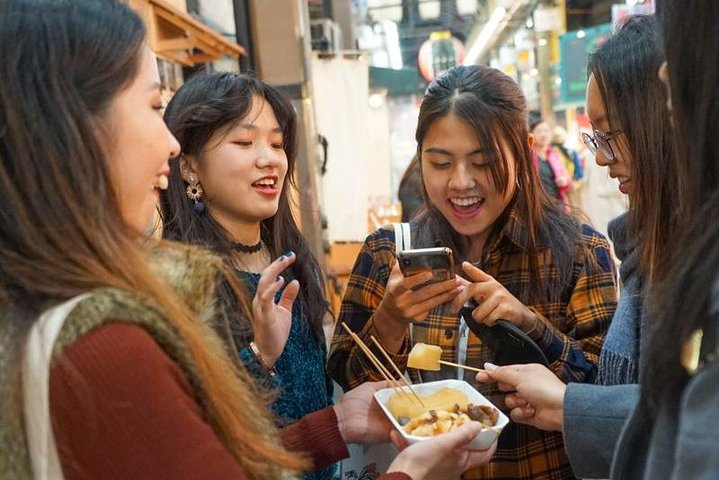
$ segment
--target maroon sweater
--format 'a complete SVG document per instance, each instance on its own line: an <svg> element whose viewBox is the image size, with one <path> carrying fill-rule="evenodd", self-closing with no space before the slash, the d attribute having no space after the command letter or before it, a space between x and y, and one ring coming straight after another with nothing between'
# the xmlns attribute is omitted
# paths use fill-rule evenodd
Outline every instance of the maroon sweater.
<svg viewBox="0 0 719 480"><path fill-rule="evenodd" d="M180 369L142 328L130 324L111 323L92 331L67 348L50 369L50 405L53 428L65 480L106 479L245 479L246 475L203 417L201 409L195 402L188 382ZM287 449L308 454L318 469L348 456L348 452L340 434L334 410L329 407L306 416L300 421L281 430L281 438ZM404 472L381 475L381 480L409 480Z"/></svg>

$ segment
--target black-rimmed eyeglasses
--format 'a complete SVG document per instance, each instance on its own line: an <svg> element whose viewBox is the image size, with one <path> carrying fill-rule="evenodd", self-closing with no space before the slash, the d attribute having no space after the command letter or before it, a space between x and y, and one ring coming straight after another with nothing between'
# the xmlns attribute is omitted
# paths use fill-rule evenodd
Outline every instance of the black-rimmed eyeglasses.
<svg viewBox="0 0 719 480"><path fill-rule="evenodd" d="M609 133L605 133L595 129L593 129L593 137L587 133L582 133L582 138L584 143L594 156L598 150L605 156L607 160L611 161L615 160L616 157L610 142L614 138L623 133L623 131L618 131Z"/></svg>

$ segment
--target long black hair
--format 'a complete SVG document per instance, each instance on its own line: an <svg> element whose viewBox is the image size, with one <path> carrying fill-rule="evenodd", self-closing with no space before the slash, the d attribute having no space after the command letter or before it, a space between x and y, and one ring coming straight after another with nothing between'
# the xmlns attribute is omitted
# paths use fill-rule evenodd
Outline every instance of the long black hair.
<svg viewBox="0 0 719 480"><path fill-rule="evenodd" d="M631 159L630 163L631 177L636 186L629 198L628 226L630 235L634 238L639 238L640 266L649 275L653 264L662 265L667 240L678 218L681 199L674 145L669 113L666 107L666 89L657 76L657 72L663 61L663 54L656 16L629 16L608 39L588 59L588 73L594 75L601 94L611 131L622 131L626 137Z"/></svg>
<svg viewBox="0 0 719 480"><path fill-rule="evenodd" d="M546 194L540 184L528 143L528 115L526 101L519 85L501 71L485 66L458 66L450 69L430 84L421 105L416 133L420 162L424 138L433 122L449 115L454 115L473 129L481 145L486 146L487 155L491 156L490 174L495 186L504 194L509 187L508 158L502 153L505 148L516 163L517 187L514 197L493 227L490 239L496 236L503 227L511 209L515 208L527 231L524 248L528 256L531 280L527 292L517 292L524 302L536 302L559 298L570 282L573 274L573 260L580 232L580 222L565 213ZM425 189L425 210L419 216L418 246L433 246L438 242L453 249L457 260L467 259L465 242L429 199ZM552 263L557 271L556 281L549 285L541 281L539 258L548 248L554 257Z"/></svg>
<svg viewBox="0 0 719 480"><path fill-rule="evenodd" d="M178 90L166 108L165 119L171 131L179 141L183 154L192 155L199 163L203 161L208 142L218 132L227 132L250 112L254 95L264 98L272 109L283 133L283 148L288 160L288 181L283 184L277 214L261 222L260 229L261 238L273 258L290 249L296 254L296 261L290 268L290 275L301 283L300 307L308 320L314 340L324 339L322 328L324 316L328 309L320 267L295 222L289 200L289 185L296 186L293 174L297 156L297 117L293 106L283 95L256 77L231 73L214 73L192 77ZM180 174L180 158L170 160L169 188L161 196L161 210L163 221L163 237L171 239L205 246L223 255L232 250L232 244L225 229L208 213L199 214L193 210L193 201L188 198L185 191L187 184ZM232 299L224 298L228 305L233 304ZM230 295L229 291L221 289L224 296Z"/></svg>
<svg viewBox="0 0 719 480"><path fill-rule="evenodd" d="M659 281L652 288L652 312L657 323L648 349L643 392L651 412L656 412L661 402L677 408L680 397L677 393L689 377L680 363L682 347L696 329L716 330L717 326L710 314L712 288L716 286L719 275L719 138L716 131L719 120L719 5L715 0L665 1L658 4L669 75L672 110L681 159L679 171L684 184L685 194L681 215L683 225L674 231L669 243L671 254L665 267L659 270Z"/></svg>

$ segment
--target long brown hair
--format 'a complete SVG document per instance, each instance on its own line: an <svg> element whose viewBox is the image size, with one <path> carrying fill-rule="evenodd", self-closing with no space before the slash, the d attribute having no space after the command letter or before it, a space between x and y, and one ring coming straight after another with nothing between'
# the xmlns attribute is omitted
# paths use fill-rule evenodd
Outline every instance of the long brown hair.
<svg viewBox="0 0 719 480"><path fill-rule="evenodd" d="M484 66L458 66L450 69L429 85L420 108L416 138L420 160L423 142L429 128L435 120L452 114L474 130L481 145L486 145L488 153L492 158L489 166L491 179L498 190L504 194L509 187L508 158L502 153L505 146L516 163L517 187L514 197L493 227L490 238L496 236L503 226L511 209L515 208L527 231L525 250L528 255L531 280L527 291L519 294L523 301L542 301L558 298L570 283L573 271L573 259L580 232L580 223L562 211L546 194L540 184L528 143L527 107L525 98L518 84L498 70ZM426 209L418 218L418 223L429 228L419 228L419 246L432 246L438 241L454 250L456 260L468 258L460 236L430 201L425 189L424 194ZM557 270L557 278L551 284L540 281L539 255L546 249L552 252L552 262Z"/></svg>
<svg viewBox="0 0 719 480"><path fill-rule="evenodd" d="M280 447L267 410L255 399L256 389L248 374L235 368L218 341L162 280L153 274L147 262L147 252L138 241L138 235L121 218L117 196L110 181L109 168L98 133L109 103L136 77L145 34L143 23L127 6L115 0L7 0L0 3L0 43L14 47L0 49L0 196L0 287L6 294L13 322L19 324L17 346L45 306L100 287L111 287L135 293L162 309L187 346L202 380L202 398L210 425L252 479L277 478L278 468L301 469L307 466L303 460Z"/></svg>

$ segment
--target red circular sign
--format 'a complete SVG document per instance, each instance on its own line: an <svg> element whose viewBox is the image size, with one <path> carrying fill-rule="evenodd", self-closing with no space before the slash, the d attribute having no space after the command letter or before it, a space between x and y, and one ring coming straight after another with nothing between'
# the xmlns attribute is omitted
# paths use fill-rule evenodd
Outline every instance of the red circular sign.
<svg viewBox="0 0 719 480"><path fill-rule="evenodd" d="M455 37L447 35L438 36L436 39L434 35L427 40L421 45L418 55L418 66L421 74L427 81L431 81L453 66L461 64L465 56L465 49L463 43Z"/></svg>

